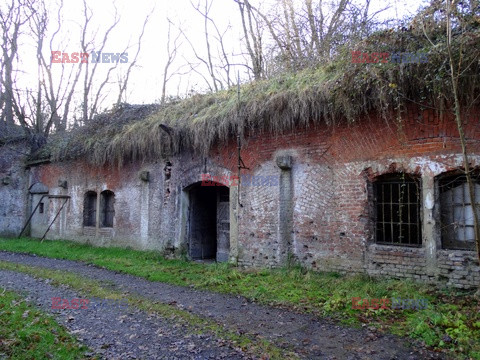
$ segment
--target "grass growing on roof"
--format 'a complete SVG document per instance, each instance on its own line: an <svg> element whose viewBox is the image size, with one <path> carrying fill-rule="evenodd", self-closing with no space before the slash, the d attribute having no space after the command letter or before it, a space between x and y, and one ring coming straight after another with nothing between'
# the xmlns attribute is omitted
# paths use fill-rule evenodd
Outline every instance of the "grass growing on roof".
<svg viewBox="0 0 480 360"><path fill-rule="evenodd" d="M441 110L452 106L452 92L445 29L441 26L431 26L430 40L426 38L421 25L414 20L407 31L403 28L378 31L367 38L347 45L340 49L334 60L279 74L268 79L251 82L241 85L239 101L236 87L214 93L197 94L185 99L175 99L161 106L134 107L129 105L118 106L65 135L54 137L40 155L58 161L82 157L97 165L123 163L132 160L155 158L188 149L207 154L212 145L227 142L239 129L243 134L265 132L280 134L297 126L305 128L314 124L332 125L339 122L353 123L362 116L372 112L382 115L386 121L397 121L397 116L410 105ZM479 105L480 99L477 95L480 90L480 64L478 60L480 52L471 50L480 48L480 27L476 18L464 18L466 32L453 31L452 43L455 65L461 60L459 83L461 103L468 106ZM351 52L355 50L367 53L389 52L428 53L427 63L353 63ZM170 135L161 128L161 123L172 128ZM417 20L426 17L419 13Z"/></svg>
<svg viewBox="0 0 480 360"><path fill-rule="evenodd" d="M158 253L117 248L98 248L67 241L46 241L41 244L38 240L24 239L0 239L0 249L9 251L30 253L43 256L73 260L79 260L109 269L142 277L151 281L157 281L184 286L190 286L222 293L238 294L260 303L284 307L321 316L329 316L337 319L344 323L356 326L362 324L376 327L383 331L411 337L423 341L429 346L478 359L480 359L480 302L472 297L470 293L450 289L436 290L429 286L405 280L374 279L363 275L345 276L335 273L321 273L309 271L298 266L288 269L253 269L243 270L227 264L201 264L178 260L167 260ZM424 310L356 310L352 309L352 297L359 297L363 299L382 298L403 298L428 299L430 305Z"/></svg>
<svg viewBox="0 0 480 360"><path fill-rule="evenodd" d="M42 312L23 300L20 295L10 291L0 290L0 357L6 356L9 359L45 359L49 358L60 359L82 359L88 348L80 344L61 326L53 319L53 317Z"/></svg>

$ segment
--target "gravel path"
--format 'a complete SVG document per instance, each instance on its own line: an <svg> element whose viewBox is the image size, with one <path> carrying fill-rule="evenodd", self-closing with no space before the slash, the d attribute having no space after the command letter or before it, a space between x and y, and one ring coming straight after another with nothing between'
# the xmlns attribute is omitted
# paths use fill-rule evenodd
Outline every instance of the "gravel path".
<svg viewBox="0 0 480 360"><path fill-rule="evenodd" d="M86 309L76 309L52 310L52 297L58 297L65 299L82 298L79 294L71 290L52 286L49 280L40 280L27 275L10 271L0 270L0 287L15 291L24 295L27 300L36 305L46 312L53 312L58 322L66 327L70 333L93 350L92 356L98 355L106 359L242 359L249 358L240 352L231 348L224 341L205 335L189 335L187 329L179 325L130 307L120 309L116 307L108 306L96 307L89 303Z"/></svg>
<svg viewBox="0 0 480 360"><path fill-rule="evenodd" d="M367 329L354 329L340 326L330 321L312 316L260 305L248 301L242 297L226 295L149 281L144 279L99 268L94 266L72 261L45 258L30 255L0 252L0 260L52 269L71 271L85 277L105 282L117 290L128 293L137 294L149 299L173 305L201 316L210 318L232 330L252 336L265 338L280 347L293 347L297 355L310 359L442 359L442 355L420 348L412 349L407 340L390 335L383 335ZM110 330L99 323L96 331L108 338ZM144 320L139 320L136 316L146 316L136 311L132 323L141 324L142 329ZM172 342L176 335L169 334ZM4 279L1 279L0 286L4 286ZM151 332L147 325L145 333ZM20 284L19 288L29 288ZM232 359L241 355L235 354ZM197 358L191 355L187 358ZM142 357L140 353L135 354Z"/></svg>

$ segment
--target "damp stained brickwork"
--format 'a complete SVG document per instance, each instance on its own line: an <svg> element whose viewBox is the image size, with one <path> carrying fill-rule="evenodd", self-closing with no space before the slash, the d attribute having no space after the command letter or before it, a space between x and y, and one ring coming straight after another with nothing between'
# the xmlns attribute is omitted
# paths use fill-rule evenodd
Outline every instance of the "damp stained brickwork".
<svg viewBox="0 0 480 360"><path fill-rule="evenodd" d="M229 183L229 255L221 257L245 267L258 266L276 267L286 265L287 259L293 259L304 266L314 269L416 279L429 282L439 282L458 287L476 287L480 281L480 270L474 251L448 249L442 246L438 189L438 182L442 175L462 166L461 149L453 118L447 115L440 118L434 112L412 108L407 110L402 128L372 116L350 125L320 126L299 129L280 135L248 134L242 145L241 155L246 168L241 170L241 175L268 176L279 181L272 184L241 185L238 197L237 186ZM47 236L54 239L70 239L105 246L126 246L134 248L159 250L170 256L188 256L195 222L191 195L192 185L201 183L203 174L231 177L237 175L236 141L212 149L208 157L187 151L161 159L127 164L120 168L116 166L95 167L80 160L61 163L48 163L30 167L26 189L37 182L45 185L51 194L65 194L71 197L58 222ZM415 247L379 243L376 239L373 190L375 181L385 175L404 173L416 177L421 185L420 198L421 246ZM83 223L84 195L89 191L112 191L115 195L113 228L85 227ZM480 129L471 121L465 126L472 167L480 167ZM278 156L291 156L290 168L278 164ZM59 187L59 180L67 183L67 188ZM478 112L469 116L478 122ZM53 218L53 210L48 210L48 217Z"/></svg>

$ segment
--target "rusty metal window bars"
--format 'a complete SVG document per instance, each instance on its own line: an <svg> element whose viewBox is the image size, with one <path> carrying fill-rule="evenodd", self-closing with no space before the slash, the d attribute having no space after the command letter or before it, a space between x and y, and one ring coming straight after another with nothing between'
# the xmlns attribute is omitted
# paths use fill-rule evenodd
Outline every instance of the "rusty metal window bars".
<svg viewBox="0 0 480 360"><path fill-rule="evenodd" d="M475 250L475 239L473 209L465 174L443 177L439 182L440 206L440 219L442 239L442 248L447 249L470 250ZM472 175L475 182L474 191L474 195L477 212L480 216L479 208L480 202L480 181L478 177Z"/></svg>
<svg viewBox="0 0 480 360"><path fill-rule="evenodd" d="M406 174L396 174L379 178L374 184L375 214L375 227L376 243L382 244L420 247L422 243L421 230L420 204L421 202L420 185L419 180Z"/></svg>

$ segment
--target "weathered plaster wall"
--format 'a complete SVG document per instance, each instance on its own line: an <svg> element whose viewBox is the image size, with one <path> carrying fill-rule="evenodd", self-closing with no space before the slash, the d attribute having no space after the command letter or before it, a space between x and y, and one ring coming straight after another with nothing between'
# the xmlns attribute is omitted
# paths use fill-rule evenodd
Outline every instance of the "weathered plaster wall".
<svg viewBox="0 0 480 360"><path fill-rule="evenodd" d="M201 174L208 172L230 172L192 154L183 154L172 159L142 164L127 164L120 168L107 166L99 168L88 164L81 160L69 162L44 164L30 168L29 186L40 183L48 187L50 195L69 195L70 199L47 235L51 239L71 239L103 246L126 246L139 249L151 249L164 250L172 252L185 246L185 232L184 228L187 209L182 208L182 197L186 196L184 189L190 185L202 181ZM87 227L83 226L84 198L87 191L95 191L98 195L106 189L115 193L115 212L113 228L101 227L98 222L96 227ZM48 214L50 221L54 218L64 199L50 198L48 202ZM66 188L62 188L59 184L66 184Z"/></svg>
<svg viewBox="0 0 480 360"><path fill-rule="evenodd" d="M156 199L144 195L144 193L150 191L149 184L142 181L139 174L142 169L140 165L127 166L121 169L108 167L96 168L77 160L77 162L59 163L48 164L32 167L30 171L30 184L41 183L48 187L50 195L69 195L70 199L48 234L48 238L72 239L104 245L134 246L140 248L154 248L149 242L149 230L155 231L149 228L149 217L142 221L141 215L145 213L144 206L155 208ZM115 192L115 212L113 228L103 228L97 223L96 227L83 227L84 198L86 191L93 191L99 195L103 190L109 190ZM64 199L50 198L48 207L50 221L54 218ZM59 186L66 183L66 188ZM152 174L153 178L158 174ZM156 189L152 189L153 194ZM153 210L151 215L155 215Z"/></svg>
<svg viewBox="0 0 480 360"><path fill-rule="evenodd" d="M0 146L0 236L18 236L25 221L25 217L27 202L25 193L26 183L26 176L24 166L24 162L25 154L28 149L26 145L22 141L4 146Z"/></svg>

